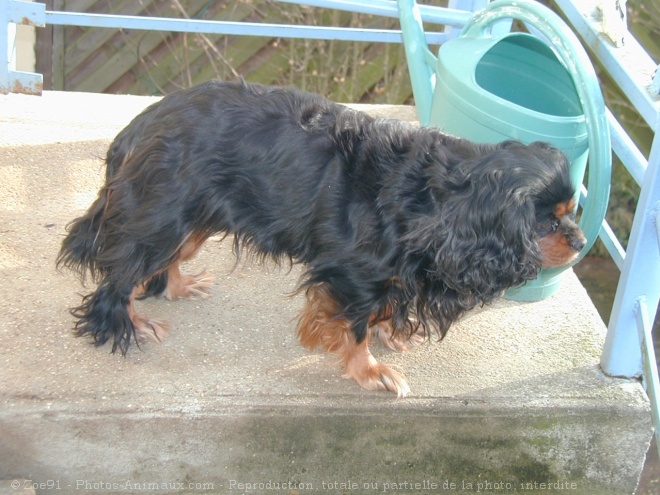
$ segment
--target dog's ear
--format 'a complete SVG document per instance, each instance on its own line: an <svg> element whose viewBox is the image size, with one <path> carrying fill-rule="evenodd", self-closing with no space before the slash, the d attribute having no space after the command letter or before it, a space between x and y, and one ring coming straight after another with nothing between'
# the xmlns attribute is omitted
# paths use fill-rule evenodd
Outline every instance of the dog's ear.
<svg viewBox="0 0 660 495"><path fill-rule="evenodd" d="M529 175L522 169L500 161L509 159L510 152L501 151L476 162L455 167L450 178L442 177L442 184L434 184L434 179L430 178L430 187L435 199L434 211L418 216L405 237L406 245L425 259L427 276L461 294L470 295L483 302L498 296L506 288L519 285L537 276L542 262L535 231L536 220L534 201L530 192Z"/></svg>

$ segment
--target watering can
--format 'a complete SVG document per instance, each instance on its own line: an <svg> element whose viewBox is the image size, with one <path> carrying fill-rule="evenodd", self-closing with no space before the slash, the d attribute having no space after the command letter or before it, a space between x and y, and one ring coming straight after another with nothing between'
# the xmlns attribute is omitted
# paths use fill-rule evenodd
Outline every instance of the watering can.
<svg viewBox="0 0 660 495"><path fill-rule="evenodd" d="M398 0L402 32L416 106L421 124L440 127L443 132L485 143L514 139L527 143L538 141L550 142L564 152L569 159L571 180L579 197L588 162L588 179L589 193L582 192L582 210L579 223L588 243L573 264L583 257L597 238L606 212L609 196L611 172L611 145L602 93L592 65L576 37L556 14L542 5L528 0L499 0L491 3L471 17L457 38L444 42L436 58L427 47L420 14L415 0ZM561 267L542 269L538 277L517 288L510 289L505 295L509 300L536 301L549 296L559 290L562 275L570 265ZM525 33L500 33L498 22L512 19L520 20L544 38Z"/></svg>

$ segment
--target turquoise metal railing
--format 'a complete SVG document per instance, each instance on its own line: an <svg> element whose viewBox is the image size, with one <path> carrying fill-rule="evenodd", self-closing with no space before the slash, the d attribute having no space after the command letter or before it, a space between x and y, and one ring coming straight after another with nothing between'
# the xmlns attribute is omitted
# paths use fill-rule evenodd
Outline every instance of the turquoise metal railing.
<svg viewBox="0 0 660 495"><path fill-rule="evenodd" d="M647 161L611 113L609 119L613 150L641 187L641 191L627 248L623 248L609 227L605 223L600 235L621 272L601 361L604 372L613 376L632 377L641 376L651 402L656 435L660 433L659 401L660 386L651 330L657 311L660 294L660 137L660 98L658 94L659 71L649 56L629 32L625 36L625 45L617 48L599 32L598 24L569 0L555 0L559 7L608 73L654 132L654 139Z"/></svg>
<svg viewBox="0 0 660 495"><path fill-rule="evenodd" d="M310 26L282 24L199 20L123 15L85 13L56 11L48 11L43 3L18 0L0 0L0 93L17 92L40 94L43 80L41 74L28 73L15 70L15 50L14 43L15 25L22 24L42 27L46 25L61 25L120 29L132 29L213 34L312 39L342 40L370 42L401 43L401 32L397 30ZM453 9L444 9L440 12L435 9L433 17L434 22L446 23L450 25L462 25L469 17L469 13ZM447 33L430 33L426 34L428 43L438 45L449 39ZM387 2L383 0L373 0L365 2L352 1L352 4L368 4L381 11L386 11ZM348 2L338 1L338 7L348 8ZM389 9L389 15L396 12L396 5L392 4L393 9Z"/></svg>
<svg viewBox="0 0 660 495"><path fill-rule="evenodd" d="M626 44L617 48L602 34L599 22L578 7L586 3L576 0L554 0L574 29L654 132L654 138L648 160L639 150L612 114L608 112L608 118L612 149L642 188L627 249L623 248L607 223L603 222L599 235L621 272L601 362L603 369L608 375L626 377L642 377L652 403L656 432L660 432L658 397L660 389L651 333L651 326L657 312L660 290L660 141L658 134L660 128L660 78L650 57L629 33L625 34ZM14 91L40 94L42 75L15 71L14 33L16 24L44 25L52 24L245 35L275 37L327 39L397 43L401 42L401 32L396 30L361 29L173 19L47 11L43 3L15 0L0 0L0 92ZM424 21L456 27L463 26L471 16L470 9L484 4L486 0L450 0L451 9L419 5L419 14ZM393 17L400 16L395 3L387 0L284 0L292 2ZM452 36L450 28L442 32L424 34L429 45L441 44Z"/></svg>

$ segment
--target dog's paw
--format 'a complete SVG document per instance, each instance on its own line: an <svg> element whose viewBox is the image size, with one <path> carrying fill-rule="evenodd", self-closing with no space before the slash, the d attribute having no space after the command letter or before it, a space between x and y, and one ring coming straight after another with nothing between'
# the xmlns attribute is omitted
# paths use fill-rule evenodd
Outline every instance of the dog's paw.
<svg viewBox="0 0 660 495"><path fill-rule="evenodd" d="M137 314L133 314L131 318L135 327L137 342L151 341L156 343L160 343L167 337L169 325L166 321L159 319L153 319Z"/></svg>
<svg viewBox="0 0 660 495"><path fill-rule="evenodd" d="M181 275L178 277L170 277L168 284L164 292L164 296L169 300L184 299L195 297L200 297L205 299L211 297L211 294L206 291L213 286L214 277L206 271L193 276L187 275Z"/></svg>
<svg viewBox="0 0 660 495"><path fill-rule="evenodd" d="M355 380L359 385L368 390L383 390L392 392L396 394L398 398L403 398L410 392L410 388L403 376L386 365L378 363L370 353L367 359L358 359L347 362L346 371L343 377Z"/></svg>

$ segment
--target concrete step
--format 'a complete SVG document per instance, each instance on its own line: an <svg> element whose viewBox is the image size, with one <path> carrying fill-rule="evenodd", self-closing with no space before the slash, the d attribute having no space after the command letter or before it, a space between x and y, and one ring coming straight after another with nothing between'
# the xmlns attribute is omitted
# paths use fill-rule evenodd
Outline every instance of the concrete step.
<svg viewBox="0 0 660 495"><path fill-rule="evenodd" d="M464 316L443 341L424 344L402 354L373 345L374 355L404 371L413 392L402 400L386 393L369 393L343 377L334 357L301 348L293 333L302 298L287 295L295 288L299 270L243 262L235 269L229 241L211 241L188 267L189 273L208 269L217 277L211 300L171 301L150 299L139 303L141 312L170 321L170 335L161 345L147 344L122 358L71 336L72 319L67 310L86 291L71 274L56 272L54 262L66 223L84 210L93 199L104 172L101 159L113 135L152 99L48 92L41 98L16 95L0 96L0 292L0 363L0 480L21 480L20 488L63 493L132 493L157 490L161 493L386 493L505 493L532 491L613 494L634 493L652 431L648 402L639 382L603 376L598 364L606 329L574 273L567 272L559 293L536 304L502 300ZM373 107L367 110L414 120L411 108Z"/></svg>

